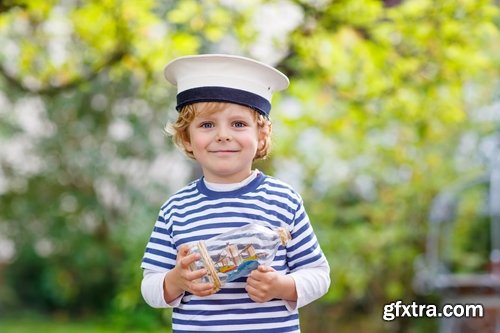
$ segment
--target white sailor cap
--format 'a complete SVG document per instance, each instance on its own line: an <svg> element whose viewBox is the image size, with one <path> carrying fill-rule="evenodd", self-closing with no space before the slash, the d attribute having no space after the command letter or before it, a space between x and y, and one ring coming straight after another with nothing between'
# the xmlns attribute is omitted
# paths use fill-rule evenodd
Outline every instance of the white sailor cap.
<svg viewBox="0 0 500 333"><path fill-rule="evenodd" d="M220 54L206 54L202 55L186 56L177 58L168 63L164 71L165 78L171 83L177 87L177 108L178 112L183 106L194 103L211 101L230 102L247 106L252 108L266 116L270 114L272 93L287 88L289 84L288 78L278 70L268 65L245 57Z"/></svg>

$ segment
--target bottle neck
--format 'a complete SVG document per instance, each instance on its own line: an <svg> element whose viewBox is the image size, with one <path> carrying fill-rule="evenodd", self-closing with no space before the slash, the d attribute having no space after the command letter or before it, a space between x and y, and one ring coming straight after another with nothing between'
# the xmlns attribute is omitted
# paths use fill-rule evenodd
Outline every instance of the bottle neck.
<svg viewBox="0 0 500 333"><path fill-rule="evenodd" d="M285 246L290 239L291 241L291 235L289 231L285 228L281 227L277 229L277 231L281 241L281 245Z"/></svg>

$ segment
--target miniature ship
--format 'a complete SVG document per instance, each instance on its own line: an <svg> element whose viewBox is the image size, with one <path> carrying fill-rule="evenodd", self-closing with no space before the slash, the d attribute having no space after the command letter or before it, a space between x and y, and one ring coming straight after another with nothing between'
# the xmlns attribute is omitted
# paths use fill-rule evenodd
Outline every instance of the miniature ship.
<svg viewBox="0 0 500 333"><path fill-rule="evenodd" d="M239 252L237 245L228 243L225 249L218 254L215 261L214 260L216 271L223 273L228 273L228 281L232 281L239 277L247 275L250 272L259 266L258 259L261 255L256 252L252 244L248 244Z"/></svg>

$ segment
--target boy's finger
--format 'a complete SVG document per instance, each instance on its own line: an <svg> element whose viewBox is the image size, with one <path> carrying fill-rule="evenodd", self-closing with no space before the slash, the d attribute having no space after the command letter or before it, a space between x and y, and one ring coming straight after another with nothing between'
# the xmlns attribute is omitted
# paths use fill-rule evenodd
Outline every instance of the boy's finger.
<svg viewBox="0 0 500 333"><path fill-rule="evenodd" d="M196 280L200 278L201 278L207 274L207 273L206 269L199 269L201 270L191 271L193 272L188 272L185 277L186 277L186 279L191 281Z"/></svg>
<svg viewBox="0 0 500 333"><path fill-rule="evenodd" d="M183 245L179 247L178 252L178 256L179 256L183 257L188 255L190 247L188 246L190 245Z"/></svg>
<svg viewBox="0 0 500 333"><path fill-rule="evenodd" d="M208 295L212 293L213 293L213 291L214 287L212 283L193 283L191 286L191 292L198 295Z"/></svg>
<svg viewBox="0 0 500 333"><path fill-rule="evenodd" d="M261 265L258 266L258 271L265 273L266 272L271 272L275 271L271 266Z"/></svg>
<svg viewBox="0 0 500 333"><path fill-rule="evenodd" d="M200 259L200 255L198 253L194 253L189 255L184 256L181 260L182 265L187 268L187 267L196 261Z"/></svg>

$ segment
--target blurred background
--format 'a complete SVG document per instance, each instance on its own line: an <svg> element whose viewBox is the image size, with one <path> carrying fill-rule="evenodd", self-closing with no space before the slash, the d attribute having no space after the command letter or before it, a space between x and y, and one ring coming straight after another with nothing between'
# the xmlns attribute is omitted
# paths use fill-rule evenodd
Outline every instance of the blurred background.
<svg viewBox="0 0 500 333"><path fill-rule="evenodd" d="M140 261L158 211L168 196L198 175L195 165L176 150L162 128L175 117L175 90L161 77L165 64L176 56L201 53L229 53L247 56L274 65L290 77L290 88L273 99L273 149L271 157L255 166L292 184L302 195L314 227L331 265L332 286L326 296L301 310L303 332L357 332L444 332L446 325L434 318L397 318L389 323L382 320L384 305L401 299L404 303L439 304L451 294L435 283L442 274L489 278L498 260L500 200L492 185L500 167L500 2L492 0L191 0L178 1L70 0L0 0L0 332L169 332L170 311L149 308L140 296ZM453 328L449 332L500 332L499 288L480 285L482 295L493 295L489 317ZM467 285L448 283L452 295L475 294L474 279Z"/></svg>

